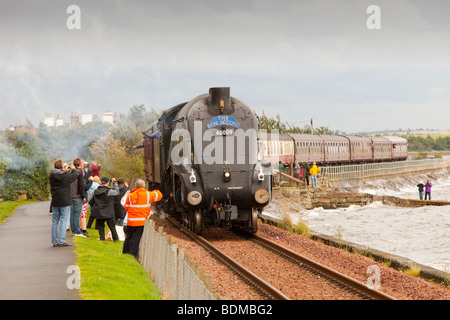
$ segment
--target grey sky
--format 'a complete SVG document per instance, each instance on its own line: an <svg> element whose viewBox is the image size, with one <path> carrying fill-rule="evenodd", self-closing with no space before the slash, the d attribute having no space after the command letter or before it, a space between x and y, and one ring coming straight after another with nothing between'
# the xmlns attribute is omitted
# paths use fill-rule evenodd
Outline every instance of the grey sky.
<svg viewBox="0 0 450 320"><path fill-rule="evenodd" d="M404 128L425 128L448 129L450 93L450 1L387 1L343 0L303 1L299 0L163 1L48 1L1 0L0 6L0 128L28 120L37 125L46 113L59 114L67 121L71 112L99 114L105 110L127 112L132 105L143 104L148 108L164 109L204 93L212 86L230 86L232 95L249 104L257 113L280 114L282 120L301 126L312 117L316 125L349 132ZM70 30L66 27L67 7L73 3L81 8L81 30ZM373 3L381 8L381 30L368 30L366 8Z"/></svg>

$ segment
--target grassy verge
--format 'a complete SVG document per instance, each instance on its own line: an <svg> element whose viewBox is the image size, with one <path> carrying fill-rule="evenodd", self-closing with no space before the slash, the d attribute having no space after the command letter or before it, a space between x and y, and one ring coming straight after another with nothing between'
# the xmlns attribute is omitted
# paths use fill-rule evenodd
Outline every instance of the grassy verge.
<svg viewBox="0 0 450 320"><path fill-rule="evenodd" d="M111 242L96 240L99 238L98 231L93 229L88 229L91 238L74 237L77 257L76 264L80 267L81 277L81 294L83 299L92 300L160 300L160 295L158 290L151 280L148 274L139 262L133 256L126 254L122 254L123 242L119 241L115 243Z"/></svg>
<svg viewBox="0 0 450 320"><path fill-rule="evenodd" d="M37 201L32 199L26 199L28 200L16 201L7 201L0 203L0 224L15 211L16 208L21 205L31 203Z"/></svg>

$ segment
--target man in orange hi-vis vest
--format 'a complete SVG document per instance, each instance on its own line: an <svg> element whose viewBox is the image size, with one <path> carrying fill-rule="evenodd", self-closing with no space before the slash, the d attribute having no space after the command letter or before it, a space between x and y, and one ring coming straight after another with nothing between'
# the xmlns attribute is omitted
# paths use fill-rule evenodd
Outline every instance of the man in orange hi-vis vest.
<svg viewBox="0 0 450 320"><path fill-rule="evenodd" d="M159 190L149 191L145 190L145 182L140 179L135 182L135 189L132 191L127 191L122 200L124 208L127 210L126 226L125 237L123 248L123 254L131 254L138 258L139 256L139 246L145 223L145 221L151 214L151 203L162 200L162 195Z"/></svg>

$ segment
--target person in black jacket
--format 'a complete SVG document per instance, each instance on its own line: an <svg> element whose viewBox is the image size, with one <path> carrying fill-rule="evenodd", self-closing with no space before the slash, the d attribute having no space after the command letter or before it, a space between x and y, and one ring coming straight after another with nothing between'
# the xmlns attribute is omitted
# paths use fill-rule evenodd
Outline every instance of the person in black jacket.
<svg viewBox="0 0 450 320"><path fill-rule="evenodd" d="M71 183L70 188L71 195L72 199L72 203L70 217L70 227L73 236L85 236L82 232L80 224L80 220L82 212L83 205L86 201L85 191L84 174L81 165L81 160L77 157L72 163L79 172L77 179Z"/></svg>
<svg viewBox="0 0 450 320"><path fill-rule="evenodd" d="M110 188L109 185L110 179L104 176L101 180L101 185L95 190L92 199L88 202L91 206L91 212L93 212L96 218L96 229L98 229L101 241L105 241L105 233L104 226L105 222L106 222L111 231L113 240L115 241L119 240L117 232L115 228L114 201L114 197L119 195L119 189L117 184L114 178L112 180L113 184L113 188Z"/></svg>
<svg viewBox="0 0 450 320"><path fill-rule="evenodd" d="M416 186L418 187L419 195L420 200L423 200L424 188L425 186L421 180L420 183Z"/></svg>
<svg viewBox="0 0 450 320"><path fill-rule="evenodd" d="M122 178L117 179L119 191L119 195L115 196L114 199L114 205L115 223L116 223L120 220L119 226L123 226L124 222L124 219L127 213L127 212L121 203L121 200L127 191L131 191L126 180Z"/></svg>
<svg viewBox="0 0 450 320"><path fill-rule="evenodd" d="M80 172L73 167L63 167L63 161L59 159L54 162L54 169L51 170L49 177L51 191L52 197L51 201L52 219L52 241L53 247L69 246L72 245L66 242L66 229L69 218L72 201L70 190L70 184L78 178Z"/></svg>

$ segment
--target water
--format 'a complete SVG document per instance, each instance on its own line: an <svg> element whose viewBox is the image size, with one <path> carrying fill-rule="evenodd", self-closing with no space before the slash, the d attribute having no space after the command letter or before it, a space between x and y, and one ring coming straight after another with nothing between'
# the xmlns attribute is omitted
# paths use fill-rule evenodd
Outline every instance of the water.
<svg viewBox="0 0 450 320"><path fill-rule="evenodd" d="M355 206L332 210L325 210L321 208L310 210L303 210L299 213L291 215L294 223L301 219L314 231L379 250L408 258L417 262L450 273L450 206L432 206L412 208L393 207L376 202L363 207ZM414 177L375 181L348 187L356 188L359 192L364 192L376 195L388 195L411 199L420 199L416 185L421 181L431 180L433 185L431 195L433 200L439 200L450 201L450 175L448 171L422 175Z"/></svg>

